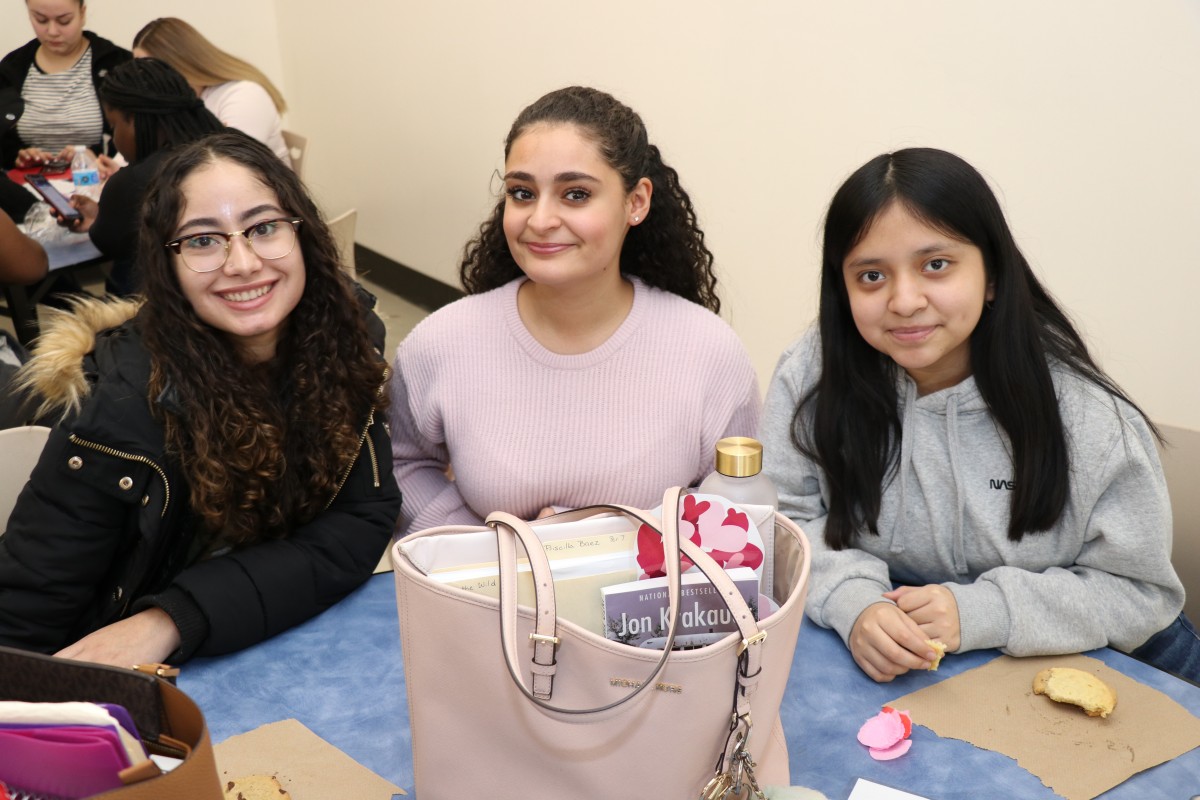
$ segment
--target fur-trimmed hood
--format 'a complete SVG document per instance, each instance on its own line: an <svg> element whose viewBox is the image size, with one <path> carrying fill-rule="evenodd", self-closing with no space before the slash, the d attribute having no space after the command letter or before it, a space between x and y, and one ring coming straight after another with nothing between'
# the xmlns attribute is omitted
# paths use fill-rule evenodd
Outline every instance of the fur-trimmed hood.
<svg viewBox="0 0 1200 800"><path fill-rule="evenodd" d="M141 306L141 301L80 297L72 300L70 311L44 307L38 312L42 319L42 331L34 346L32 359L20 369L16 379L17 387L40 403L37 413L38 418L47 418L54 414L63 419L78 413L91 388L84 365L85 357L95 350L97 337L102 331L120 326L134 317Z"/></svg>

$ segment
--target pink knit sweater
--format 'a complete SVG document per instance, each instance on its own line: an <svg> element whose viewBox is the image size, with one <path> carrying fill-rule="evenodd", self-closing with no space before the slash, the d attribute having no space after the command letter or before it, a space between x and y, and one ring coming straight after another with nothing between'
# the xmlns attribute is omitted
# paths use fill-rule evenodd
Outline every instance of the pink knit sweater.
<svg viewBox="0 0 1200 800"><path fill-rule="evenodd" d="M713 468L715 442L728 435L755 436L761 404L756 375L738 337L721 319L704 308L634 279L634 301L628 317L605 343L584 355L558 355L541 346L522 324L515 302L521 278L492 291L467 297L436 312L417 326L398 348L391 383L390 421L395 474L404 496L398 534L450 523L478 523L494 509L531 519L545 506L576 507L606 501L653 509L668 486L696 484ZM446 478L445 467L452 462L455 481Z"/></svg>

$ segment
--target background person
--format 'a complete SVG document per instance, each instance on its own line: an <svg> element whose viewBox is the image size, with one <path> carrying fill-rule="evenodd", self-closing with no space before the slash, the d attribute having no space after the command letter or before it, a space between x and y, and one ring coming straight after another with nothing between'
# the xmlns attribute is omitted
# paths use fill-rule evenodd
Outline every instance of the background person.
<svg viewBox="0 0 1200 800"><path fill-rule="evenodd" d="M122 666L219 654L249 646L320 613L366 580L382 555L401 502L391 472L383 423L385 362L380 355L383 326L342 269L333 237L294 172L251 138L232 131L189 144L170 154L147 195L139 255L145 278L145 303L83 301L48 325L23 376L51 406L64 411L0 539L0 644Z"/></svg>
<svg viewBox="0 0 1200 800"><path fill-rule="evenodd" d="M12 284L27 285L35 283L45 277L48 267L47 255L39 243L21 233L14 222L8 214L0 209L0 284Z"/></svg>
<svg viewBox="0 0 1200 800"><path fill-rule="evenodd" d="M287 147L283 140L281 115L288 110L283 96L261 70L215 46L190 24L178 18L168 17L154 20L142 28L134 37L133 52L135 56L159 58L182 74L212 113L226 126L240 130L265 144L290 167L291 162Z"/></svg>
<svg viewBox="0 0 1200 800"><path fill-rule="evenodd" d="M30 285L44 278L48 269L47 255L40 244L21 233L6 212L0 210L0 290L4 284ZM0 331L0 429L27 424L33 411L11 387L16 372L27 356L23 347L5 331Z"/></svg>
<svg viewBox="0 0 1200 800"><path fill-rule="evenodd" d="M768 392L762 428L766 473L778 486L781 510L804 528L815 550L807 612L820 625L838 630L862 670L879 682L928 665L934 654L925 640L940 639L952 653L992 647L1017 656L1075 653L1109 645L1194 681L1200 678L1200 651L1195 632L1181 612L1185 594L1171 562L1172 518L1152 423L1093 360L1079 334L1033 273L1014 240L996 198L981 175L963 160L941 150L911 149L877 157L852 174L832 198L825 224L819 323L782 355Z"/></svg>
<svg viewBox="0 0 1200 800"><path fill-rule="evenodd" d="M719 307L712 261L689 198L634 111L606 93L575 86L549 93L521 112L505 140L504 195L464 252L460 276L469 296L427 317L398 347L390 386L392 443L397 479L407 499L400 530L479 520L495 509L529 518L552 509L609 501L653 508L670 485L694 485L712 469L715 443L724 436L751 434L756 428L760 404L755 373L737 336L715 313Z"/></svg>
<svg viewBox="0 0 1200 800"><path fill-rule="evenodd" d="M102 136L107 132L98 97L99 88L109 71L132 57L130 52L84 29L87 11L83 0L25 0L36 39L0 59L0 112L17 114L16 125L0 135L0 164L6 168L31 166L57 158L71 162L73 145L87 145L95 154L103 153Z"/></svg>
<svg viewBox="0 0 1200 800"><path fill-rule="evenodd" d="M115 173L106 181L99 202L81 194L74 195L70 202L83 216L69 225L73 231L87 232L99 251L113 259L113 268L107 282L109 293L131 295L139 288L134 271L134 258L141 221L139 210L151 179L158 173L166 156L172 149L224 129L221 124L194 94L183 77L163 62L153 59L135 59L114 69L100 91L105 116L113 130L113 139L118 150L131 166Z"/></svg>
<svg viewBox="0 0 1200 800"><path fill-rule="evenodd" d="M24 222L27 211L39 200L35 195L23 186L13 182L4 171L0 169L0 210L6 214L15 222Z"/></svg>

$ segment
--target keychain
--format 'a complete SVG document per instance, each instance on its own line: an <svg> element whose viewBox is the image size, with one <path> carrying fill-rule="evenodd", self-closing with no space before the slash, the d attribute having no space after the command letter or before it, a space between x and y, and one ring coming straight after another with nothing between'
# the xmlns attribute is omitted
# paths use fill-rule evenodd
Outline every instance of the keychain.
<svg viewBox="0 0 1200 800"><path fill-rule="evenodd" d="M724 760L723 753L718 763L716 773L700 793L700 800L767 800L755 777L753 770L756 765L747 747L752 727L751 716L747 712L743 717L734 716L731 723L730 737L737 737L729 760L728 769L722 771ZM726 749L728 749L729 738L727 738Z"/></svg>

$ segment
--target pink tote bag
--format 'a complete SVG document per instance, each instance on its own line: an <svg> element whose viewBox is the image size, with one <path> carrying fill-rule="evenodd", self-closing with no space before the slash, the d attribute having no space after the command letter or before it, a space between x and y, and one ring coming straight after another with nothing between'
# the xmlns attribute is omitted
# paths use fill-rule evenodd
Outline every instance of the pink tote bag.
<svg viewBox="0 0 1200 800"><path fill-rule="evenodd" d="M468 797L681 799L754 796L754 785L789 785L787 749L778 715L803 615L811 553L803 532L784 516L775 514L774 591L779 610L757 622L722 568L689 540L679 538L675 516L666 512L661 522L646 512L620 506L593 506L547 518L558 523L618 512L661 531L666 553L673 613L668 642L674 638L680 600L679 552L683 552L721 591L740 631L702 648L678 651L641 649L610 640L554 615L554 582L534 524L501 513L490 515L487 526L441 526L405 536L392 550L412 735L416 790L421 800ZM454 536L494 529L500 564L499 600L435 582L415 566L405 553L404 544L422 537ZM535 608L516 605L516 560L520 546L528 553L537 599ZM664 497L663 509L676 509L681 490L672 488Z"/></svg>

